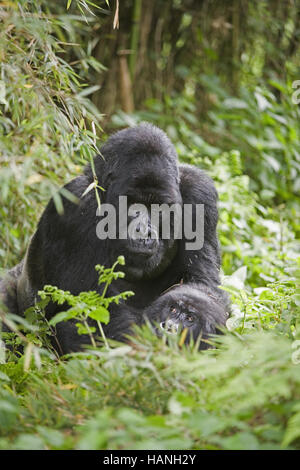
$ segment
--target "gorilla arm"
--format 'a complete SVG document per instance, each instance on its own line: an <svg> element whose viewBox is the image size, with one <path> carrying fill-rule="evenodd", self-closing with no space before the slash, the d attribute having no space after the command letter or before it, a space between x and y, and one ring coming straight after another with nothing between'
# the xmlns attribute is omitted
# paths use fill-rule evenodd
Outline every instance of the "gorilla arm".
<svg viewBox="0 0 300 470"><path fill-rule="evenodd" d="M24 259L23 268L18 280L17 287L18 309L19 314L23 314L26 309L34 304L38 290L43 289L45 284L51 284L65 290L70 290L76 294L80 289L80 281L86 265L89 258L87 252L89 248L87 236L89 222L85 218L85 224L81 223L85 203L80 198L89 183L86 176L79 176L63 187L79 200L78 205L63 196L63 214L58 213L53 200L51 199L41 217L36 231L31 240ZM92 272L94 273L95 261L92 265Z"/></svg>
<svg viewBox="0 0 300 470"><path fill-rule="evenodd" d="M4 304L5 310L18 315L17 294L17 286L18 280L22 271L23 265L23 261L8 271L3 278L0 278L0 310Z"/></svg>
<svg viewBox="0 0 300 470"><path fill-rule="evenodd" d="M187 165L180 165L180 187L183 203L192 205L192 224L195 229L195 206L199 204L204 205L204 236L203 245L200 249L190 250L185 249L188 240L184 237L180 242L178 256L175 264L181 268L181 281L179 285L172 287L162 294L145 310L144 314L150 321L161 322L174 316L174 312L182 311L182 318L179 323L184 324L183 320L192 307L194 323L188 326L187 341L192 335L195 339L200 335L204 338L209 338L209 334L217 332L219 326L225 325L230 306L229 297L227 293L219 288L220 282L219 270L220 266L220 251L217 233L218 212L217 205L217 192L211 179L200 169ZM205 343L200 342L200 349L206 348Z"/></svg>

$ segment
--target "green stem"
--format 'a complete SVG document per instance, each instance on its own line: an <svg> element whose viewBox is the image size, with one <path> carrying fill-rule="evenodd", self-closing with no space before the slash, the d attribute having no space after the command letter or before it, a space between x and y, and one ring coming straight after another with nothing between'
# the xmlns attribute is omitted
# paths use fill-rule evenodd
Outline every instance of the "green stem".
<svg viewBox="0 0 300 470"><path fill-rule="evenodd" d="M91 331L88 324L86 320L83 321L83 322L87 330L90 337L91 342L93 347L97 348L96 347L96 344Z"/></svg>
<svg viewBox="0 0 300 470"><path fill-rule="evenodd" d="M135 0L134 5L132 22L133 22L131 31L131 41L130 46L131 52L129 60L129 67L131 79L132 81L134 78L135 68L139 36L140 23L141 11L141 4L142 4L141 0Z"/></svg>
<svg viewBox="0 0 300 470"><path fill-rule="evenodd" d="M103 330L102 325L100 321L97 321L98 326L100 331L106 347L107 349L111 349L110 348L105 335Z"/></svg>
<svg viewBox="0 0 300 470"><path fill-rule="evenodd" d="M111 282L111 279L109 279L106 283L103 290L101 298L104 299L108 288ZM111 269L111 273L113 273L116 266L117 266L118 262L117 260L113 265Z"/></svg>

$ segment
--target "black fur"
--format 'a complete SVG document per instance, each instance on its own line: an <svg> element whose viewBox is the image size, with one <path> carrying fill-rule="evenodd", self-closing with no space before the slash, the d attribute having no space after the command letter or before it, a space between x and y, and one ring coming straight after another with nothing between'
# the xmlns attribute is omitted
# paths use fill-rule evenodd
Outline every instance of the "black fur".
<svg viewBox="0 0 300 470"><path fill-rule="evenodd" d="M187 328L187 333L185 337L185 342L189 343L192 339L195 343L198 339L200 349L207 349L209 346L210 335L215 335L220 333L220 327L224 327L228 315L227 310L229 306L225 299L223 291L219 289L213 289L203 284L181 284L170 289L150 305L145 311L142 323L147 320L154 325L157 334L161 335L163 331L176 334L180 333Z"/></svg>
<svg viewBox="0 0 300 470"><path fill-rule="evenodd" d="M11 294L4 294L4 301L10 311L21 314L35 302L38 290L48 283L75 294L89 290L99 290L95 265L100 264L110 267L121 253L125 256L125 279L119 279L110 286L107 295L114 295L125 290L133 290L135 295L119 305L111 305L111 322L104 328L106 336L121 340L130 323L140 323L151 304L160 305L164 297L157 299L165 290L178 283L184 283L178 292L186 300L191 292L189 285L193 284L193 294L199 283L199 299L206 295L210 311L216 307L214 316L209 312L209 324L224 324L225 319L223 310L227 308L227 295L222 292L219 303L225 306L219 310L205 291L205 286L212 292L218 292L220 259L219 246L216 231L218 217L217 206L217 193L211 179L200 169L187 165L178 164L176 152L172 144L164 132L152 125L146 123L120 131L110 137L100 150L101 154L95 157L94 163L99 184L106 190L100 193L101 203L112 203L117 209L119 195L127 195L132 202L148 204L155 203L204 204L205 209L204 246L199 250L187 251L185 247L186 240L159 240L149 252L142 251L130 240L99 240L96 235L96 226L100 219L96 216L97 205L94 190L82 195L94 179L91 168L87 166L83 174L64 186L79 199L78 205L63 197L64 213L59 216L52 199L48 204L39 222L21 266L22 272L13 267L13 286L9 284ZM58 326L58 337L63 352L78 350L82 342L82 336L78 336L71 323ZM62 307L52 304L47 311L48 317L52 317ZM6 291L7 281L2 282L2 291ZM206 314L202 310L201 319ZM204 331L207 323L203 322Z"/></svg>

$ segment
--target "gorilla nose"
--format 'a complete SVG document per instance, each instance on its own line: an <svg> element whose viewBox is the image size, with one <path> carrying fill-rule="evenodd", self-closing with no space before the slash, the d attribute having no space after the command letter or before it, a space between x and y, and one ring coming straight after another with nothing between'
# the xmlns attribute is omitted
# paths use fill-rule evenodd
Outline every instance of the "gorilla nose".
<svg viewBox="0 0 300 470"><path fill-rule="evenodd" d="M143 242L146 247L150 249L153 248L156 243L156 239L146 238L147 239L142 239Z"/></svg>
<svg viewBox="0 0 300 470"><path fill-rule="evenodd" d="M178 332L178 330L179 324L175 322L171 319L167 319L165 322L161 322L160 324L160 328L166 332L170 334L177 334Z"/></svg>
<svg viewBox="0 0 300 470"><path fill-rule="evenodd" d="M151 238L152 234L152 227L150 223L146 224L139 223L137 226L136 230L137 232L141 237L146 239Z"/></svg>

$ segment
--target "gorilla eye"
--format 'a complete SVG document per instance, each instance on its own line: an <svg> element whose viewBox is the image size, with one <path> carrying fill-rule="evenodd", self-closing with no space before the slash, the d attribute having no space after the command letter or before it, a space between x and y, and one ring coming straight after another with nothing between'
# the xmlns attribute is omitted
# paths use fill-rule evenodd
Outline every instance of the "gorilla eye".
<svg viewBox="0 0 300 470"><path fill-rule="evenodd" d="M194 317L191 315L187 315L187 321L192 322L194 321Z"/></svg>

